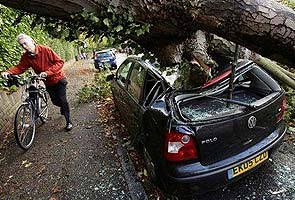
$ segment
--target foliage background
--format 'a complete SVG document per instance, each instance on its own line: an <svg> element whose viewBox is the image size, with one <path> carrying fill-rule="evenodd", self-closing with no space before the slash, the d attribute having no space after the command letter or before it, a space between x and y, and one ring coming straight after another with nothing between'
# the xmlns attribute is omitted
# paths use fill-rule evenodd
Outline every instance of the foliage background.
<svg viewBox="0 0 295 200"><path fill-rule="evenodd" d="M86 103L98 100L102 100L111 97L111 90L110 83L106 81L106 76L111 73L110 72L109 70L105 70L101 72L97 71L95 73L94 80L91 82L87 84L81 89L78 92L78 103Z"/></svg>
<svg viewBox="0 0 295 200"><path fill-rule="evenodd" d="M59 54L65 61L69 60L73 58L76 52L75 43L66 41L63 39L55 39L51 37L49 33L45 31L41 25L34 25L34 17L31 15L27 15L22 11L17 10L6 7L0 4L0 42L0 71L3 71L12 66L16 65L19 61L21 56L24 51L17 42L16 38L20 33L24 33L29 35L34 38L37 43L50 46L53 50ZM4 80L0 77L0 88L6 85Z"/></svg>
<svg viewBox="0 0 295 200"><path fill-rule="evenodd" d="M281 2L289 7L293 9L295 8L295 0L279 0L277 1Z"/></svg>

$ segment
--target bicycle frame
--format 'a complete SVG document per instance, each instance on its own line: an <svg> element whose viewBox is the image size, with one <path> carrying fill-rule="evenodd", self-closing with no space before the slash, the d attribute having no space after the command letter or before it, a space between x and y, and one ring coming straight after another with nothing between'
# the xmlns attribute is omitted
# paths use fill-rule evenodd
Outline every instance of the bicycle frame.
<svg viewBox="0 0 295 200"><path fill-rule="evenodd" d="M22 92L22 99L23 103L18 109L15 116L14 127L14 131L16 139L17 144L23 149L28 150L31 146L34 140L35 134L36 122L39 117L42 123L46 122L48 115L48 103L47 98L46 91L45 87L41 84L41 80L45 80L37 75L33 75L29 79L25 80L25 85Z"/></svg>
<svg viewBox="0 0 295 200"><path fill-rule="evenodd" d="M32 76L30 80L26 82L25 88L23 92L23 96L25 96L25 98L23 102L23 104L28 104L33 111L31 118L31 122L33 123L33 119L35 122L45 111L44 110L40 110L40 98L44 98L43 94L47 93L45 87L41 85L40 81L45 79L35 75L33 76Z"/></svg>

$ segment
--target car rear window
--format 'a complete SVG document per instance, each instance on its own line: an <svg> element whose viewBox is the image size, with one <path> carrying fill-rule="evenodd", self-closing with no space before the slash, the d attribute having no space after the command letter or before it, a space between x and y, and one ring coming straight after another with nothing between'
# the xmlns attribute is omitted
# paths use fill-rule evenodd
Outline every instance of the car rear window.
<svg viewBox="0 0 295 200"><path fill-rule="evenodd" d="M215 83L206 90L197 92L194 94L187 92L174 97L180 114L185 120L196 121L208 120L237 114L248 110L244 108L250 107L254 108L273 100L275 96L279 94L280 88L278 84L264 71L255 66L237 76L235 80L234 85L234 89L232 99L235 102L228 103L229 90L228 89L229 78L221 80Z"/></svg>
<svg viewBox="0 0 295 200"><path fill-rule="evenodd" d="M105 52L103 53L97 53L97 56L100 57L112 57L113 56L111 52Z"/></svg>
<svg viewBox="0 0 295 200"><path fill-rule="evenodd" d="M184 118L192 121L209 120L211 119L218 118L226 116L238 114L243 112L243 111L246 107L242 105L234 104L229 104L229 106L227 106L227 102L221 100L208 98L209 97L199 97L201 98L197 99L183 103L180 105L180 109L182 114ZM233 94L233 100L235 100L250 104L256 101L261 98L261 96L245 91L241 91ZM225 97L220 97L223 98L227 98Z"/></svg>

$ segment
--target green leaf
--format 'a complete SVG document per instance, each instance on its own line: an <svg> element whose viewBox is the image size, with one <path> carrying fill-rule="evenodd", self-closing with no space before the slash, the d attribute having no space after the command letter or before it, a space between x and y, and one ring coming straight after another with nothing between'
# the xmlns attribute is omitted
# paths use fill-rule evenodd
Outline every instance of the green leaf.
<svg viewBox="0 0 295 200"><path fill-rule="evenodd" d="M137 36L143 35L145 32L143 29L138 29L134 32L136 32Z"/></svg>
<svg viewBox="0 0 295 200"><path fill-rule="evenodd" d="M108 27L110 27L110 20L107 18L106 17L103 21L104 24Z"/></svg>
<svg viewBox="0 0 295 200"><path fill-rule="evenodd" d="M91 21L95 23L98 23L100 21L99 18L93 15L91 15L90 18Z"/></svg>
<svg viewBox="0 0 295 200"><path fill-rule="evenodd" d="M117 19L116 15L113 15L112 17L112 21L115 22L117 21Z"/></svg>
<svg viewBox="0 0 295 200"><path fill-rule="evenodd" d="M115 28L116 33L117 32L118 32L122 30L123 30L123 26L119 25Z"/></svg>
<svg viewBox="0 0 295 200"><path fill-rule="evenodd" d="M113 10L112 6L109 6L107 10L108 13L112 13L113 11Z"/></svg>
<svg viewBox="0 0 295 200"><path fill-rule="evenodd" d="M128 16L128 22L133 22L134 20L133 16L129 15Z"/></svg>
<svg viewBox="0 0 295 200"><path fill-rule="evenodd" d="M145 32L149 32L150 28L151 25L149 24L144 24L142 27Z"/></svg>
<svg viewBox="0 0 295 200"><path fill-rule="evenodd" d="M81 16L85 19L88 17L88 13L84 10L81 12Z"/></svg>

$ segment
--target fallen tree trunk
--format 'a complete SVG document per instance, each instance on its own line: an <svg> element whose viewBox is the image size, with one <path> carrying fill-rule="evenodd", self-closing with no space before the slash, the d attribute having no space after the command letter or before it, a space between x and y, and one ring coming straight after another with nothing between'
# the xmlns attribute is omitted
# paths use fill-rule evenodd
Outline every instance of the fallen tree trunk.
<svg viewBox="0 0 295 200"><path fill-rule="evenodd" d="M284 73L291 78L295 80L295 74L287 70L275 63L276 62L270 61L273 63L274 67L276 67Z"/></svg>
<svg viewBox="0 0 295 200"><path fill-rule="evenodd" d="M294 89L295 89L295 82L290 76L285 74L280 66L278 65L274 62L268 59L261 57L263 56L258 56L254 61L256 64L263 68L267 71L278 80L281 81L288 86ZM294 76L293 73L292 76Z"/></svg>

